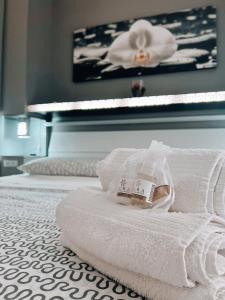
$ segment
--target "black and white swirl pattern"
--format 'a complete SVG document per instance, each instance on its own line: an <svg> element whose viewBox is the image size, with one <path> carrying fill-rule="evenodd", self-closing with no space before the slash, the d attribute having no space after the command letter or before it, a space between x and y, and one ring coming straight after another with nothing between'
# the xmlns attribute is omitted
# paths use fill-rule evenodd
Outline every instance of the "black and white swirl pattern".
<svg viewBox="0 0 225 300"><path fill-rule="evenodd" d="M135 299L139 300L144 299L132 291L105 276L86 263L79 259L76 254L65 248L60 244L59 239L60 232L55 223L55 208L59 201L65 196L65 192L61 191L14 188L3 188L0 188L0 299L13 300L22 300L26 299L35 300L60 300L79 299L102 300L126 300Z"/></svg>

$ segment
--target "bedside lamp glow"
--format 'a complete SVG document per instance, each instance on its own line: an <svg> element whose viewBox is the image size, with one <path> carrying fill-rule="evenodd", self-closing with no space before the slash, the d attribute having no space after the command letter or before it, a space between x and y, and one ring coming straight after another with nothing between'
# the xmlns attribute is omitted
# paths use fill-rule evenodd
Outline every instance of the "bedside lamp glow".
<svg viewBox="0 0 225 300"><path fill-rule="evenodd" d="M17 124L17 137L20 138L27 138L31 137L29 135L29 124L28 120L24 119L23 120L19 120Z"/></svg>

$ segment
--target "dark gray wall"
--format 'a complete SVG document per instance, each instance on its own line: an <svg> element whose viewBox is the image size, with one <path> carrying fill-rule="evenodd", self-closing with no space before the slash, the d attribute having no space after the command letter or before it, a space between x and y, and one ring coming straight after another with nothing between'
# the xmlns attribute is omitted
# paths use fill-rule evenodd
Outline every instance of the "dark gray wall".
<svg viewBox="0 0 225 300"><path fill-rule="evenodd" d="M225 9L224 0L175 0L171 1L159 0L113 0L109 1L101 0L7 0L6 4L6 17L4 55L4 82L3 86L4 114L19 114L24 113L25 104L58 101L70 101L79 100L130 97L130 86L132 78L100 81L78 84L72 83L72 34L74 29L87 26L93 26L115 21L179 10L185 8L215 4L218 9L218 58L219 64L217 69L192 72L177 73L143 77L147 90L147 95L171 94L206 91L224 90L225 84L225 35L224 31L225 25Z"/></svg>
<svg viewBox="0 0 225 300"><path fill-rule="evenodd" d="M52 84L52 54L53 50L52 45L52 30L53 26L52 21L52 10L53 0L6 0L4 56L3 103L3 110L5 115L17 115L25 113L25 107L27 103L43 101L47 102L54 101L52 94L53 89Z"/></svg>
<svg viewBox="0 0 225 300"><path fill-rule="evenodd" d="M4 17L4 0L0 0L0 111L2 107L2 69L3 71L2 64L2 57L3 41L3 33Z"/></svg>
<svg viewBox="0 0 225 300"><path fill-rule="evenodd" d="M7 0L6 3L5 25L4 48L4 62L3 69L4 67L3 86L3 97L4 113L9 114L19 114L23 113L26 104L27 96L27 39L28 33L27 28L28 22L29 0L22 0L18 1L12 0Z"/></svg>
<svg viewBox="0 0 225 300"><path fill-rule="evenodd" d="M130 97L130 86L132 78L124 79L99 81L95 82L76 84L72 82L72 33L74 29L82 27L99 25L110 22L124 20L129 18L159 14L186 8L209 5L216 5L218 9L218 57L219 65L216 70L208 70L192 72L177 73L143 77L147 90L147 95L171 94L182 93L206 91L224 90L225 86L225 34L224 30L225 26L225 4L224 0L175 0L171 1L159 0L110 0L112 1L98 0L93 1L87 0L54 0L53 47L54 64L53 62L54 82L55 100L58 101L107 98ZM37 102L43 100L37 98Z"/></svg>
<svg viewBox="0 0 225 300"><path fill-rule="evenodd" d="M41 99L47 102L55 100L52 98L54 87L53 89L52 82L53 56L52 54L54 50L52 47L53 31L52 12L53 0L30 0L29 8L28 29L27 62L27 98L30 103L37 102Z"/></svg>

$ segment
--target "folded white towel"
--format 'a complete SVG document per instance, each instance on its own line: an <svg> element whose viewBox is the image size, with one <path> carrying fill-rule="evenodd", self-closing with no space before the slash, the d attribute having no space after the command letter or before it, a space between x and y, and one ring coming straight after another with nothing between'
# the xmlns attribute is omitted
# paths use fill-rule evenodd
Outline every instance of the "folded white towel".
<svg viewBox="0 0 225 300"><path fill-rule="evenodd" d="M116 267L104 261L100 258L78 247L73 241L73 237L64 232L61 238L63 244L67 247L75 250L77 255L82 259L87 262L106 275L114 279L124 285L132 289L141 295L148 298L150 300L179 300L225 300L225 279L217 279L211 284L207 286L197 284L194 288L181 288L177 287L167 284L155 279L122 269L120 267Z"/></svg>
<svg viewBox="0 0 225 300"><path fill-rule="evenodd" d="M222 167L220 171L219 177L214 191L214 200L213 202L214 206L214 210L216 214L224 218L225 218L225 161L223 161Z"/></svg>
<svg viewBox="0 0 225 300"><path fill-rule="evenodd" d="M215 213L213 205L214 199L213 200L215 186L218 180L224 157L224 153L222 151L218 151L199 149L174 149L168 159L174 183L176 196L172 208L174 211L187 212L195 212L200 213L204 212Z"/></svg>
<svg viewBox="0 0 225 300"><path fill-rule="evenodd" d="M174 148L168 158L168 162L172 175L175 191L175 200L172 209L179 212L192 212L203 213L207 212L219 215L220 216L225 217L225 165L223 173L221 171L224 159L224 152L204 149L180 149ZM145 150L141 149L115 149L99 164L98 173L104 191L109 190L110 184L114 178L120 174L121 165L128 159L132 159L132 155L138 153L143 154ZM221 196L223 192L224 197Z"/></svg>
<svg viewBox="0 0 225 300"><path fill-rule="evenodd" d="M97 167L97 173L101 182L102 187L104 191L108 191L110 183L115 176L119 173L121 165L125 162L127 158L136 153L142 151L141 149L125 148L119 148L112 150L109 155L107 155L105 159L99 162L99 163Z"/></svg>
<svg viewBox="0 0 225 300"><path fill-rule="evenodd" d="M225 263L224 258L221 252L225 247L225 238L224 229L225 221L217 217L207 214L155 213L151 210L143 210L120 205L106 200L106 193L96 189L80 189L72 193L65 200L61 202L57 210L57 221L63 232L69 233L76 245L86 251L91 251L91 254L116 267L157 279L163 282L167 283L180 287L193 287L196 281L201 283L208 284L225 271ZM79 228L79 230L74 230L74 228Z"/></svg>

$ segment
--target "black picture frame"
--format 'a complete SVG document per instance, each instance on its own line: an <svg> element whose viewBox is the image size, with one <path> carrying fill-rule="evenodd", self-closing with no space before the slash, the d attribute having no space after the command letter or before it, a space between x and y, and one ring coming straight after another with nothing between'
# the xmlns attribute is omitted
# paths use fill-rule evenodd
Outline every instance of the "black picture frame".
<svg viewBox="0 0 225 300"><path fill-rule="evenodd" d="M217 68L217 10L215 6L207 6L183 10L172 13L162 14L156 16L144 17L97 26L89 28L83 28L75 30L73 34L73 81L76 83L97 80L132 77L153 75L165 73L201 70Z"/></svg>

